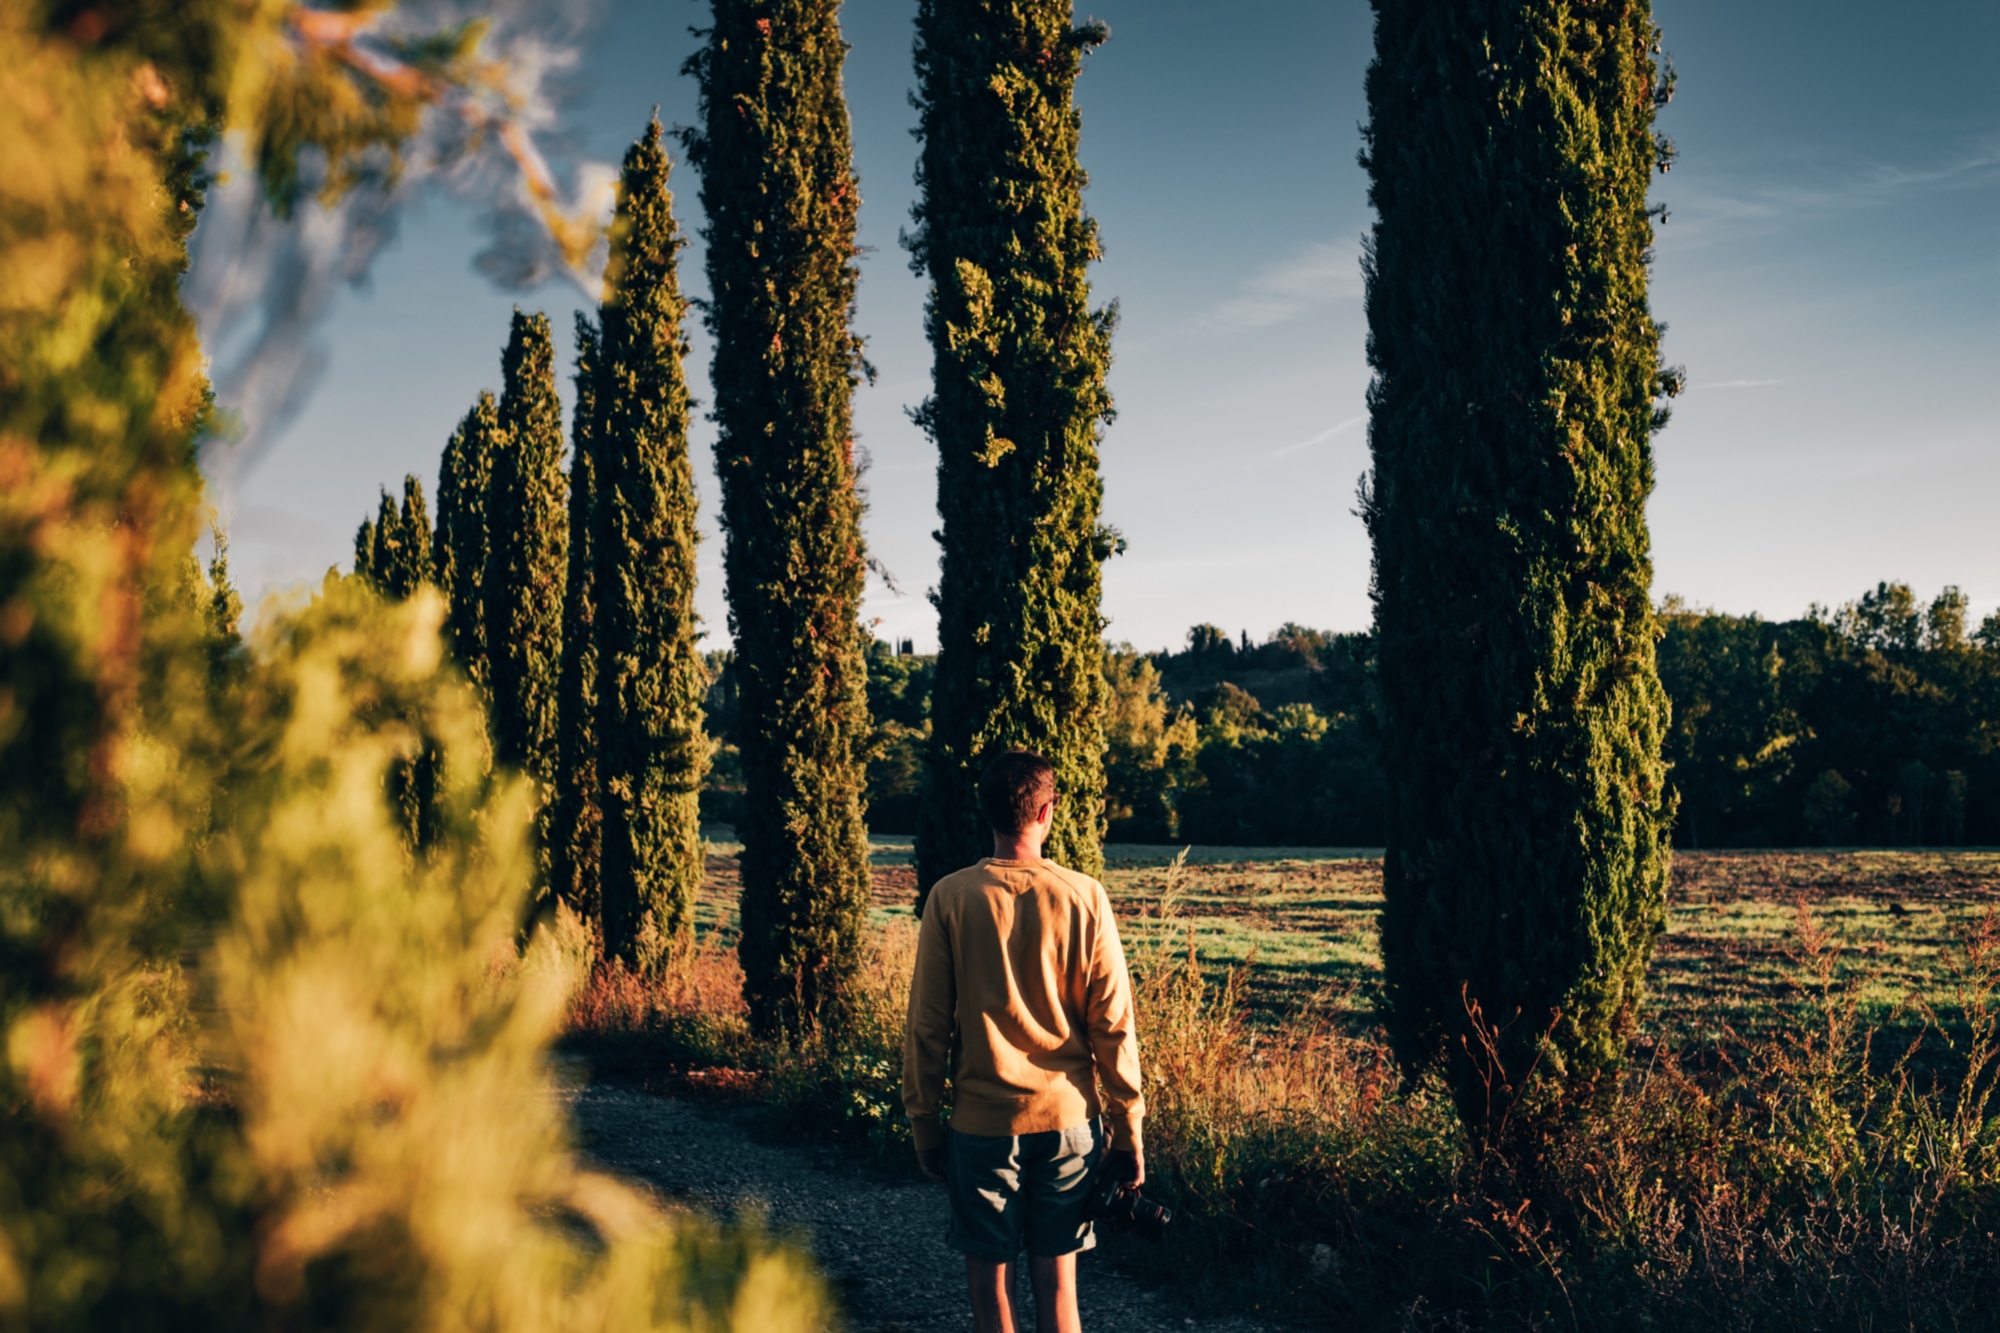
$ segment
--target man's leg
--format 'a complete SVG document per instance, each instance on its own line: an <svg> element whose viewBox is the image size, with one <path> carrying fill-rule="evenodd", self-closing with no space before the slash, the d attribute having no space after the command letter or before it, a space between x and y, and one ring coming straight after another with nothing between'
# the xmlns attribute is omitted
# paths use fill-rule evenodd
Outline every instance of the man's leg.
<svg viewBox="0 0 2000 1333"><path fill-rule="evenodd" d="M1037 1309L1037 1333L1082 1333L1077 1301L1076 1270L1077 1255L1073 1252L1055 1257L1030 1256L1029 1272Z"/></svg>
<svg viewBox="0 0 2000 1333"><path fill-rule="evenodd" d="M1013 1262L1004 1263L967 1256L966 1262L969 1289L977 1333L1018 1333L1022 1320L1015 1308L1016 1272Z"/></svg>

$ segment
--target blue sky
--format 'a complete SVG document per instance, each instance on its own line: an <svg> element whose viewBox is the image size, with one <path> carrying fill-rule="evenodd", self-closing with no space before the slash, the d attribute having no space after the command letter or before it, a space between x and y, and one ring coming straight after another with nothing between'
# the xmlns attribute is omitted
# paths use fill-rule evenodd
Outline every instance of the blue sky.
<svg viewBox="0 0 2000 1333"><path fill-rule="evenodd" d="M1672 212L1659 237L1652 301L1692 385L1656 446L1659 482L1651 510L1658 593L1779 618L1850 599L1882 579L1906 579L1925 597L1956 582L1980 615L2000 607L2000 101L1993 97L1989 53L2000 45L2000 4L1968 0L1923 5L1660 0L1655 11L1680 74L1678 97L1661 118L1682 156L1653 192ZM1263 635L1287 620L1345 630L1367 625L1368 551L1352 497L1367 460L1358 244L1370 220L1357 154L1371 16L1358 0L1112 0L1093 9L1114 31L1079 82L1090 206L1108 245L1094 288L1123 311L1112 382L1120 413L1103 446L1107 517L1131 543L1104 576L1109 637L1151 648L1177 643L1197 621ZM230 518L237 578L252 595L345 565L352 533L382 484L414 471L431 483L442 442L480 388L499 389L499 354L512 304L547 310L563 331L584 299L568 284L500 292L470 267L484 237L474 211L438 196L407 215L364 288L344 293L321 332L330 366L304 410L236 486ZM921 285L896 242L913 194L909 56L914 0L849 0L848 92L863 190L861 328L880 376L857 400L857 424L871 456L869 540L904 592L872 584L865 614L882 637L934 639L925 590L935 579L933 451L903 413L927 392ZM678 71L706 8L681 0L621 1L601 10L572 83L564 146L572 157L614 162L657 102L667 125L694 119L694 90ZM699 423L696 464L707 531L699 603L713 640L727 639L707 422ZM700 227L695 174L674 180L684 226ZM702 291L700 244L685 252L683 282ZM708 349L697 327L692 372L700 394Z"/></svg>

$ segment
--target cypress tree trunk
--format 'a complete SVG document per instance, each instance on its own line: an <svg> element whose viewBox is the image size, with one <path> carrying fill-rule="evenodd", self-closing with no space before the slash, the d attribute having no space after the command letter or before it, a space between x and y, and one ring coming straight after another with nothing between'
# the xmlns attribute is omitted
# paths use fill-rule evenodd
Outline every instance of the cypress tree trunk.
<svg viewBox="0 0 2000 1333"><path fill-rule="evenodd" d="M858 196L840 77L844 53L836 0L715 0L707 45L689 64L702 88L702 129L687 136L691 160L701 171L711 298L706 323L714 336L717 446L744 785L740 954L753 1024L765 1031L803 1031L827 1014L856 966L870 888L862 802L869 728L858 616L866 569L854 472L851 397L864 363L852 326Z"/></svg>
<svg viewBox="0 0 2000 1333"><path fill-rule="evenodd" d="M1649 175L1669 154L1654 136L1656 32L1645 0L1591 6L1566 0L1375 0L1377 55L1368 75L1367 165L1378 218L1366 260L1372 463L1362 502L1371 534L1389 799L1383 942L1389 1020L1407 1068L1449 1059L1464 1116L1477 1132L1518 1088L1540 1050L1542 1072L1577 1078L1617 1062L1638 1005L1653 937L1663 926L1670 812L1660 751L1668 708L1656 672L1645 503L1652 484L1651 433L1665 422L1655 399L1678 385L1661 371L1647 296ZM1495 1071L1467 1017L1473 1005L1498 1032Z"/></svg>
<svg viewBox="0 0 2000 1333"><path fill-rule="evenodd" d="M556 704L567 549L561 413L554 375L554 353L546 314L527 315L516 309L502 360L504 383L499 408L501 435L490 484L489 551L485 604L491 677L491 713L495 762L523 769L550 788L556 765Z"/></svg>
<svg viewBox="0 0 2000 1333"><path fill-rule="evenodd" d="M676 256L681 245L668 188L669 169L656 119L625 155L600 322L602 347L596 549L603 933L607 952L630 961L640 958L642 940L687 931L704 866L696 800L710 752L700 709L708 680L698 650L695 611L696 498L686 435L690 404L683 374L685 303L677 287Z"/></svg>
<svg viewBox="0 0 2000 1333"><path fill-rule="evenodd" d="M491 393L483 391L447 443L440 464L438 518L433 540L434 571L448 602L447 636L459 665L483 691L489 681L486 647L485 575L489 554L487 510L494 455L500 433L497 406Z"/></svg>
<svg viewBox="0 0 2000 1333"><path fill-rule="evenodd" d="M569 493L569 533L568 570L563 609L562 654L557 712L559 728L556 787L546 823L544 842L551 853L551 891L589 921L599 915L600 813L598 799L597 657L594 530L598 461L597 383L602 367L597 327L579 312L576 322L576 363Z"/></svg>
<svg viewBox="0 0 2000 1333"><path fill-rule="evenodd" d="M1084 53L1108 35L1100 24L1072 27L1070 0L920 0L916 57L922 150L912 263L932 280L925 321L934 351L934 391L918 415L939 448L940 640L925 798L917 840L919 899L937 879L991 852L974 791L984 757L1013 746L1037 749L1055 762L1061 799L1045 855L1085 873L1100 873L1104 778L1100 565L1111 549L1099 522L1098 442L1112 405L1105 387L1114 312L1090 309L1087 267L1100 253L1096 226L1081 207L1086 178L1077 161L1080 120L1071 93Z"/></svg>

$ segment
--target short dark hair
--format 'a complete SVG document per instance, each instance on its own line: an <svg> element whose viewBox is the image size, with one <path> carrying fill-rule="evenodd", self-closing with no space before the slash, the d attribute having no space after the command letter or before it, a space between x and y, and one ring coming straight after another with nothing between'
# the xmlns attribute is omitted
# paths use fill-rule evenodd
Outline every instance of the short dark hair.
<svg viewBox="0 0 2000 1333"><path fill-rule="evenodd" d="M979 800L981 812L994 831L1000 833L1017 833L1033 824L1042 804L1055 799L1056 791L1054 764L1041 754L1023 749L1005 751L987 762L979 782Z"/></svg>

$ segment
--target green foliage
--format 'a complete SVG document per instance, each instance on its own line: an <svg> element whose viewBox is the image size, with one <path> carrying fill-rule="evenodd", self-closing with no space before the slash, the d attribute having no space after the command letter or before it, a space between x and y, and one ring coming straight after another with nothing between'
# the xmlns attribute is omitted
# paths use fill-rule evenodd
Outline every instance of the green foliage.
<svg viewBox="0 0 2000 1333"><path fill-rule="evenodd" d="M855 969L869 892L867 843L861 804L869 731L858 612L866 574L850 400L864 363L853 331L858 190L840 76L846 47L838 23L839 0L713 0L713 26L688 68L700 81L702 124L685 136L691 162L701 171L707 246L717 445L743 790L737 833L743 844L740 948L752 1023L760 1030L801 1032L828 1017Z"/></svg>
<svg viewBox="0 0 2000 1333"><path fill-rule="evenodd" d="M1682 804L1676 839L1688 846L1761 846L1795 844L1943 845L2000 842L2000 645L1965 635L1965 595L1949 586L1925 605L1906 584L1887 583L1835 610L1815 607L1800 621L1771 622L1691 609L1671 598L1661 609L1660 670L1676 712L1666 751Z"/></svg>
<svg viewBox="0 0 2000 1333"><path fill-rule="evenodd" d="M568 523L570 538L563 608L562 649L557 703L558 751L555 790L544 824L544 845L550 850L550 892L585 920L597 920L601 913L599 890L601 814L599 806L597 653L594 515L598 487L597 388L601 358L597 326L579 312L576 324L576 401L573 414Z"/></svg>
<svg viewBox="0 0 2000 1333"><path fill-rule="evenodd" d="M516 308L502 359L504 385L498 408L499 426L487 495L488 557L483 591L490 692L489 712L496 762L526 770L546 789L553 788L557 763L557 701L568 543L562 458L564 445L549 324L545 314L526 315Z"/></svg>
<svg viewBox="0 0 2000 1333"><path fill-rule="evenodd" d="M1766 806L1791 773L1802 726L1785 681L1779 628L1753 616L1737 617L1692 611L1671 597L1660 608L1659 672L1674 708L1665 748L1679 802L1678 830L1685 845L1696 849L1739 830Z"/></svg>
<svg viewBox="0 0 2000 1333"><path fill-rule="evenodd" d="M1180 836L1180 820L1175 796L1199 742L1191 709L1172 707L1156 662L1123 645L1106 653L1106 813L1111 837L1116 841L1160 843Z"/></svg>
<svg viewBox="0 0 2000 1333"><path fill-rule="evenodd" d="M931 735L930 704L936 665L935 656L890 651L890 644L873 640L866 655L869 714L874 728L869 744L867 808L870 831L914 835L922 809L923 766Z"/></svg>
<svg viewBox="0 0 2000 1333"><path fill-rule="evenodd" d="M1371 534L1389 806L1383 937L1387 1004L1401 1055L1415 1072L1447 1059L1467 1118L1483 1125L1495 1066L1522 1078L1540 1051L1542 1074L1579 1077L1621 1059L1663 913L1671 808L1660 750L1669 710L1656 674L1645 503L1653 483L1651 435L1666 419L1656 400L1680 382L1659 364L1659 328L1648 313L1649 178L1668 153L1654 137L1657 35L1645 0L1605 8L1559 0L1440 7L1411 0L1376 0L1376 57L1369 71L1365 159L1378 218L1366 252L1372 470L1361 505ZM1499 1034L1494 1054L1472 1057L1476 1013Z"/></svg>
<svg viewBox="0 0 2000 1333"><path fill-rule="evenodd" d="M600 798L602 811L601 891L604 945L611 956L636 962L643 939L670 938L688 929L703 864L697 800L711 749L703 730L701 702L709 681L697 649L695 492L687 439L689 399L683 372L685 303L678 288L675 257L682 243L672 212L668 167L656 119L625 155L600 319L602 370L597 388L599 417L594 586L597 598Z"/></svg>
<svg viewBox="0 0 2000 1333"><path fill-rule="evenodd" d="M579 1169L567 1151L562 1106L547 1090L544 1051L578 977L553 938L542 935L496 979L495 959L509 959L533 869L530 841L534 800L527 783L492 773L477 701L440 663L441 601L427 593L391 612L333 583L318 604L268 630L240 707L244 766L206 859L219 867L242 867L232 919L206 966L222 1016L210 1048L243 1121L226 1159L253 1192L258 1297L270 1308L311 1308L331 1327L410 1328L452 1319L487 1327L681 1327L728 1315L754 1288L779 1288L793 1318L812 1315L818 1299L793 1266L753 1242L717 1247L698 1226L680 1232L620 1185ZM425 857L411 863L382 794L386 771L425 747L440 753L439 833Z"/></svg>
<svg viewBox="0 0 2000 1333"><path fill-rule="evenodd" d="M917 837L919 898L939 878L991 852L975 798L976 779L987 755L1016 746L1038 750L1054 761L1061 799L1046 855L1086 874L1101 871L1104 794L1101 563L1115 549L1116 535L1100 528L1099 439L1113 406L1106 386L1114 312L1090 308L1087 269L1101 254L1096 225L1082 207L1086 177L1076 160L1081 121L1071 93L1085 53L1108 36L1101 24L1072 27L1070 0L1027 0L996 6L972 0L921 0L916 24L921 193L908 243L914 269L931 281L925 321L934 354L933 392L915 416L938 446L941 571L937 595L940 643L923 816Z"/></svg>
<svg viewBox="0 0 2000 1333"><path fill-rule="evenodd" d="M448 598L447 635L455 660L475 683L485 688L490 682L486 630L486 579L491 549L488 534L488 516L494 461L502 437L496 401L484 390L445 445L440 464L438 519L434 535L433 564L438 583Z"/></svg>
<svg viewBox="0 0 2000 1333"><path fill-rule="evenodd" d="M1383 820L1379 741L1367 719L1351 714L1322 715L1311 703L1284 703L1266 711L1253 696L1226 681L1196 700L1188 729L1194 733L1181 752L1192 760L1192 771L1175 773L1176 834L1189 842L1226 845L1379 846Z"/></svg>

